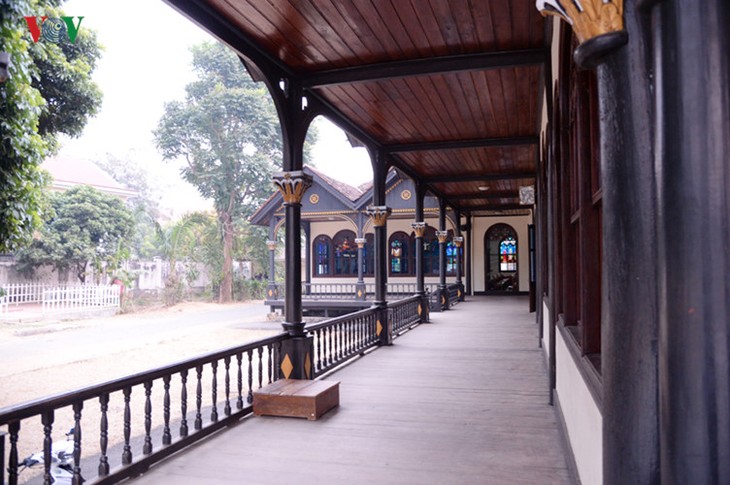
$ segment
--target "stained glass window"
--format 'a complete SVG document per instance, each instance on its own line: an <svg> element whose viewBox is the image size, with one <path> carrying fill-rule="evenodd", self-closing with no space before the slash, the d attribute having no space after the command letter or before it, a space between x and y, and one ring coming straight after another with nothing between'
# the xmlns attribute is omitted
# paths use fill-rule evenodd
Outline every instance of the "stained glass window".
<svg viewBox="0 0 730 485"><path fill-rule="evenodd" d="M344 230L337 233L333 239L334 265L334 274L339 275L357 275L357 245L355 242L355 236L354 232L348 230Z"/></svg>
<svg viewBox="0 0 730 485"><path fill-rule="evenodd" d="M499 249L500 257L500 271L517 271L517 241L511 236L500 241Z"/></svg>
<svg viewBox="0 0 730 485"><path fill-rule="evenodd" d="M409 263L410 259L410 238L405 232L395 232L390 239L390 266L391 274L397 274L402 275L410 273L410 267Z"/></svg>
<svg viewBox="0 0 730 485"><path fill-rule="evenodd" d="M324 275L330 275L330 262L331 240L326 236L318 236L315 240L314 263L315 275L319 276Z"/></svg>
<svg viewBox="0 0 730 485"><path fill-rule="evenodd" d="M453 242L449 242L446 247L446 272L449 274L455 274L456 270L457 258L456 259L457 252L457 248Z"/></svg>

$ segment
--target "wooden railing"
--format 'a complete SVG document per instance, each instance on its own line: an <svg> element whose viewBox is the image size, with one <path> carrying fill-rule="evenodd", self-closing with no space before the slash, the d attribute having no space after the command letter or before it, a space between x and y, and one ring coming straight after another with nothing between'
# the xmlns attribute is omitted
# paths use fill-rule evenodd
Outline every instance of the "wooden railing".
<svg viewBox="0 0 730 485"><path fill-rule="evenodd" d="M330 319L320 323L308 325L304 328L313 338L315 360L314 375L318 376L332 369L353 358L363 354L367 350L378 345L379 339L377 332L377 316L378 310L374 308L368 308L336 318Z"/></svg>
<svg viewBox="0 0 730 485"><path fill-rule="evenodd" d="M389 319L392 323L392 330L395 338L418 323L422 322L422 315L425 310L421 307L422 301L421 296L413 296L408 298L394 302L388 303Z"/></svg>
<svg viewBox="0 0 730 485"><path fill-rule="evenodd" d="M0 426L6 425L9 440L7 484L14 485L18 483L20 457L36 451L34 444L42 443L44 456L43 483L51 484L50 473L54 428L65 431L73 427L73 481L80 484L83 477L92 476L96 468L98 477L94 483L114 483L142 472L154 463L252 412L252 391L276 379L273 357L288 334L284 333L272 337L198 357L119 379L0 410ZM97 453L96 465L86 462L82 467L81 458L82 449L86 455ZM21 422L34 436L21 441ZM143 430L133 436L132 429L135 423L143 423ZM163 406L156 408L155 418L163 421L153 423L153 402ZM133 410L144 410L142 416L133 415ZM114 458L109 451L110 446L118 452ZM90 422L99 424L94 434ZM110 421L119 424L115 429L109 428ZM31 422L31 418L40 418L40 424ZM112 436L118 437L119 443L113 443ZM36 437L42 432L42 440ZM0 483L5 483L1 474Z"/></svg>
<svg viewBox="0 0 730 485"><path fill-rule="evenodd" d="M6 427L6 437L0 430L0 484L18 485L22 458L36 452L41 442L44 456L42 473L44 484L50 484L54 429L65 431L71 428L73 483L80 484L89 477L96 476L90 483L111 484L143 472L153 464L251 413L254 391L278 379L277 356L289 334L281 333L268 338L226 349L133 375L0 410L0 426ZM313 340L313 375L317 377L365 353L382 342L381 331L393 331L392 339L421 321L418 296L388 304L387 311L371 308L306 326L305 331ZM384 321L378 327L378 315L382 315Z"/></svg>
<svg viewBox="0 0 730 485"><path fill-rule="evenodd" d="M356 299L357 289L357 283L302 283L302 298L306 300L352 300ZM388 282L386 290L388 299L392 299L415 294L417 288L415 283L392 283ZM375 284L369 282L365 284L365 292L367 299L372 300L375 293ZM271 299L284 299L286 291L284 284L276 283L275 285L277 297ZM432 283L427 283L424 287L427 293L435 292L439 285Z"/></svg>

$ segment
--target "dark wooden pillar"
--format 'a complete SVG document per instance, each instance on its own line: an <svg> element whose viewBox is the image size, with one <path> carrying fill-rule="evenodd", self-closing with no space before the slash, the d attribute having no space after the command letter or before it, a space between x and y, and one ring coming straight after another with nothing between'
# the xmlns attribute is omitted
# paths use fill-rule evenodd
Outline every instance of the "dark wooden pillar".
<svg viewBox="0 0 730 485"><path fill-rule="evenodd" d="M448 233L446 230L446 212L445 201L441 198L439 198L439 230L435 232L439 242L439 299L441 310L445 310L449 308L449 297L446 282L446 245L448 241Z"/></svg>
<svg viewBox="0 0 730 485"><path fill-rule="evenodd" d="M364 251L366 242L366 238L356 238L355 242L358 248L357 253L358 277L356 285L356 298L359 300L366 300L366 287L364 281Z"/></svg>
<svg viewBox="0 0 730 485"><path fill-rule="evenodd" d="M429 321L429 304L425 289L424 258L424 245L423 241L427 225L424 220L424 205L425 191L422 184L416 182L415 213L415 220L411 225L414 231L415 237L415 259L416 281L416 294L420 297L421 301L419 308L419 314L425 323Z"/></svg>
<svg viewBox="0 0 730 485"><path fill-rule="evenodd" d="M653 12L657 112L656 157L659 216L658 242L659 322L659 373L661 482L668 485L691 483L730 483L730 86L730 5L727 0L666 0L658 3Z"/></svg>
<svg viewBox="0 0 730 485"><path fill-rule="evenodd" d="M473 280L472 271L472 244L473 230L472 232L473 224L473 216L470 212L467 216L466 230L465 247L464 251L465 255L466 283L466 287L465 291L467 295L472 295L472 278Z"/></svg>
<svg viewBox="0 0 730 485"><path fill-rule="evenodd" d="M625 9L626 29L630 33L629 44L609 56L597 70L600 105L601 172L603 191L602 324L602 372L603 456L604 484L659 484L659 441L657 387L657 271L656 258L657 224L654 160L652 154L652 127L650 82L647 46L642 35L643 27L634 4ZM704 483L699 480L685 483Z"/></svg>
<svg viewBox="0 0 730 485"><path fill-rule="evenodd" d="M273 216L269 224L269 230L267 244L269 252L269 264L268 273L267 294L269 299L278 299L278 288L276 284L275 277L276 235L276 229L277 219Z"/></svg>
<svg viewBox="0 0 730 485"><path fill-rule="evenodd" d="M305 262L304 266L305 270L305 287L303 290L304 294L311 294L312 261L311 263L312 254L311 233L311 223L308 221L302 221L305 238Z"/></svg>
<svg viewBox="0 0 730 485"><path fill-rule="evenodd" d="M312 338L305 336L302 305L301 211L301 201L304 194L311 184L311 177L303 172L303 146L307 130L314 114L302 107L304 98L301 86L289 78L274 78L269 79L268 83L279 115L282 131L283 153L283 172L274 175L274 182L282 193L285 209L285 254L286 266L284 328L292 338L283 342L281 349L276 358L279 375L286 378L301 379L311 379Z"/></svg>
<svg viewBox="0 0 730 485"><path fill-rule="evenodd" d="M388 168L384 150L379 149L371 149L371 154L373 166L373 205L367 208L367 213L372 219L374 231L375 284L375 298L374 305L378 310L378 334L382 345L392 345L392 322L388 320L387 303L387 265L388 261L387 240L387 219L392 210L385 205L386 196L385 189Z"/></svg>
<svg viewBox="0 0 730 485"><path fill-rule="evenodd" d="M462 280L462 259L461 252L464 240L464 239L461 235L461 213L459 210L455 210L456 227L455 228L455 236L453 240L456 248L456 283L459 287L458 292L458 297L459 301L464 301L464 286Z"/></svg>

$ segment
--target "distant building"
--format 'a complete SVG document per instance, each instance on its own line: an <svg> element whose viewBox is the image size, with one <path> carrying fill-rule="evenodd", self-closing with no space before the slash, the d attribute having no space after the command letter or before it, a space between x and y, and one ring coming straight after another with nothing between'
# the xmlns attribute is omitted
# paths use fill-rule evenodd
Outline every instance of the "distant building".
<svg viewBox="0 0 730 485"><path fill-rule="evenodd" d="M131 190L118 182L100 167L88 160L58 156L46 159L42 164L42 168L48 171L52 177L51 191L64 191L79 185L87 185L107 194L116 196L125 201L138 195L137 191Z"/></svg>

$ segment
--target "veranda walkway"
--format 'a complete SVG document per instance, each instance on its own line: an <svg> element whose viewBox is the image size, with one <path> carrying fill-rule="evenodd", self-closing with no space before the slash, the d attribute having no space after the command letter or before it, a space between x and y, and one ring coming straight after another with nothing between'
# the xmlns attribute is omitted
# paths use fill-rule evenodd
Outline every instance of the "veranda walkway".
<svg viewBox="0 0 730 485"><path fill-rule="evenodd" d="M432 323L420 326L395 341L393 347L381 348L328 377L340 381L341 406L316 421L290 418L251 417L156 466L145 475L132 481L134 485L231 484L552 484L572 483L554 412L548 404L547 378L543 355L537 347L537 329L524 297L474 297L446 312L432 315Z"/></svg>

